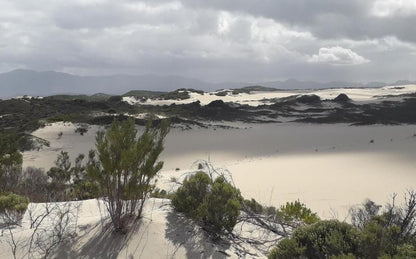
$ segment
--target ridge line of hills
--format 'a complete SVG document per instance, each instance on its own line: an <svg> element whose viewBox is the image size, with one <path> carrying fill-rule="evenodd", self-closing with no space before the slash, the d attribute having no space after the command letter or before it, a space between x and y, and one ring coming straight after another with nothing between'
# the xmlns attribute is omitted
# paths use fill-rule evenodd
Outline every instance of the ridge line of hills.
<svg viewBox="0 0 416 259"><path fill-rule="evenodd" d="M227 83L209 83L197 79L178 76L164 76L148 74L144 75L121 75L99 76L81 76L52 71L39 72L31 70L19 69L4 73L0 73L0 98L10 98L23 95L36 96L67 95L125 95L129 92L136 90L153 95L161 94L177 90L183 88L188 88L209 91L213 91L221 89L235 89L251 87L261 87L266 90L309 89L339 88L344 87L380 87L390 85L396 85L415 84L415 82L404 80L397 81L393 83L375 82L366 83L340 82L333 82L323 83L311 81L301 81L293 79L282 81L272 81L256 83L229 82Z"/></svg>

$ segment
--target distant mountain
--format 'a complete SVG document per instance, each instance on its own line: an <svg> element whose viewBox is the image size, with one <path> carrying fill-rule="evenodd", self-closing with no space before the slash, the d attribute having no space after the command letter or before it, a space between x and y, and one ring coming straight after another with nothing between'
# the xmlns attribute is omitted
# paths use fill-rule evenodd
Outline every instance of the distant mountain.
<svg viewBox="0 0 416 259"><path fill-rule="evenodd" d="M397 85L416 84L415 82L404 80L397 81L392 83L378 82L371 82L363 84L364 83L348 82L336 81L323 83L311 81L299 81L294 79L290 79L285 81L273 81L258 83L257 84L267 87L275 88L280 89L317 89L334 88L357 87L368 87L366 88L375 87L381 87L391 85Z"/></svg>
<svg viewBox="0 0 416 259"><path fill-rule="evenodd" d="M290 79L285 81L273 81L254 83L235 82L219 83L209 83L196 79L177 76L143 75L123 75L101 76L79 76L65 73L50 71L40 72L29 70L14 70L10 72L0 74L0 98L9 98L20 95L41 96L61 95L65 94L90 95L97 93L101 93L119 95L134 90L145 90L155 92L167 92L182 88L190 88L211 91L221 89L232 89L256 85L270 88L283 89L312 89L327 88L350 87L378 87L388 85L402 85L416 82L407 81L398 81L390 84L379 82L374 82L366 84L346 82L336 82L322 83L310 81L299 81L294 79Z"/></svg>
<svg viewBox="0 0 416 259"><path fill-rule="evenodd" d="M140 75L131 75L97 76L80 76L51 71L43 72L38 72L30 70L15 70L10 72L0 74L0 98L8 98L21 95L40 96L47 96L61 94L85 94L90 95L95 93L118 94L122 94L131 90L171 91L181 88L194 88L208 90L216 90L216 85L207 83L200 80L176 76Z"/></svg>

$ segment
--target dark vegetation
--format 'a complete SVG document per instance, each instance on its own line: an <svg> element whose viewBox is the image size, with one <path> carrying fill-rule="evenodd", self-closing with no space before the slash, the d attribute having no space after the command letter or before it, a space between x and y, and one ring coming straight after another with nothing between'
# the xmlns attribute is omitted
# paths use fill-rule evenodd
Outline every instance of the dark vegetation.
<svg viewBox="0 0 416 259"><path fill-rule="evenodd" d="M46 97L42 99L30 98L0 100L0 134L6 134L13 135L17 140L21 151L37 148L49 144L35 138L29 134L46 123L64 121L82 124L92 124L109 125L114 119L123 120L127 118L127 113L132 115L141 113L160 114L172 118L172 124L182 123L193 125L203 125L205 121L228 121L261 122L265 123L278 122L282 119L299 122L316 123L349 123L354 125L416 123L416 94L406 94L403 101L385 101L368 104L359 104L352 102L346 94L340 94L332 100L321 100L317 95L304 95L268 100L264 100L274 104L254 107L232 103L225 103L219 99L203 107L198 101L188 104L176 104L156 106L146 105L145 101L149 98L181 100L189 98L189 93L203 94L203 92L193 89L179 89L172 92L132 91L125 94L123 96L134 96L143 102L137 105L130 105L122 101L122 96L112 96L100 94L90 96L82 95L58 95ZM217 95L248 93L255 91L274 90L258 86L252 86L239 89L219 91ZM136 119L136 124L145 125L147 119ZM80 135L85 133L85 128L79 128Z"/></svg>
<svg viewBox="0 0 416 259"><path fill-rule="evenodd" d="M270 252L269 257L273 259L284 258L416 258L416 193L410 190L406 196L405 203L401 206L395 205L395 195L392 202L385 206L384 210L380 210L382 206L378 205L371 201L364 202L362 206L351 210L352 224L331 220L319 221L311 225L297 228L290 237L283 240Z"/></svg>

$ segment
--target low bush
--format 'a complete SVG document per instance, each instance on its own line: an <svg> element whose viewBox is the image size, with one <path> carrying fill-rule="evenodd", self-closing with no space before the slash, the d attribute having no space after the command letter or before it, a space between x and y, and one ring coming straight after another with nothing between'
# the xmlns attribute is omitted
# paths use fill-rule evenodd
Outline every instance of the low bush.
<svg viewBox="0 0 416 259"><path fill-rule="evenodd" d="M6 224L18 224L21 220L23 215L26 210L29 203L29 199L26 197L22 196L12 193L2 193L4 194L0 194L0 215L2 219L2 222Z"/></svg>
<svg viewBox="0 0 416 259"><path fill-rule="evenodd" d="M287 222L302 222L306 224L311 224L315 223L319 221L319 218L316 213L314 213L302 203L298 200L299 201L291 202L287 202L285 205L281 206L277 213L278 218L283 220Z"/></svg>
<svg viewBox="0 0 416 259"><path fill-rule="evenodd" d="M184 180L183 185L172 195L172 205L176 211L181 212L201 224L205 229L218 236L231 232L237 221L242 205L242 199L239 190L229 183L221 176L213 180L208 175L203 172L198 172Z"/></svg>
<svg viewBox="0 0 416 259"><path fill-rule="evenodd" d="M314 224L302 227L294 231L292 237L281 241L269 254L269 259L294 258L331 258L331 256L338 256L351 254L355 255L359 255L359 248L361 237L358 229L346 223L333 220L329 220L327 221L320 221Z"/></svg>

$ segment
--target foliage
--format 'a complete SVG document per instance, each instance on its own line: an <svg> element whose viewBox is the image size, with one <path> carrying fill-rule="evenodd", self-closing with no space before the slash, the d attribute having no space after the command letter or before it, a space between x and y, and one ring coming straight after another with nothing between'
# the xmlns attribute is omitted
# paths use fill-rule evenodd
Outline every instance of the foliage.
<svg viewBox="0 0 416 259"><path fill-rule="evenodd" d="M298 258L305 253L305 247L300 247L296 240L292 239L283 239L278 245L278 246L270 251L268 258L271 259L278 259L276 258L283 259L287 259Z"/></svg>
<svg viewBox="0 0 416 259"><path fill-rule="evenodd" d="M290 255L294 258L299 258L303 256L310 258L352 258L356 257L361 258L415 258L416 254L416 192L410 191L406 194L404 203L401 207L396 205L394 195L392 202L386 206L382 211L381 206L369 200L365 201L362 206L351 210L352 225L335 221L321 221L308 226L298 228L293 234L291 238L283 240L269 253L269 258L290 258L285 256ZM293 252L303 248L305 248L304 252L293 254Z"/></svg>
<svg viewBox="0 0 416 259"><path fill-rule="evenodd" d="M97 198L99 195L98 185L88 177L88 174L86 168L90 162L88 162L86 167L83 163L85 156L84 154L80 154L75 160L75 166L71 169L72 179L72 197L78 200L82 200L86 199ZM90 151L89 155L89 159L92 160L94 159L94 152Z"/></svg>
<svg viewBox="0 0 416 259"><path fill-rule="evenodd" d="M23 161L22 156L18 149L17 142L18 136L13 134L14 135L6 134L0 134L0 192L11 191L18 183L22 168L22 163Z"/></svg>
<svg viewBox="0 0 416 259"><path fill-rule="evenodd" d="M214 182L211 190L206 196L200 208L200 216L202 217L203 223L215 233L222 234L226 232L231 232L236 224L240 212L242 199L239 190L234 187L222 177L217 177Z"/></svg>
<svg viewBox="0 0 416 259"><path fill-rule="evenodd" d="M55 166L50 169L46 174L51 178L50 189L51 195L53 200L57 200L61 201L67 199L67 188L69 184L71 177L71 162L68 153L69 152L61 151L57 158L55 162Z"/></svg>
<svg viewBox="0 0 416 259"><path fill-rule="evenodd" d="M43 169L28 167L22 173L18 190L18 193L27 197L33 202L44 202L49 200L48 182L48 178L46 174Z"/></svg>
<svg viewBox="0 0 416 259"><path fill-rule="evenodd" d="M327 221L320 221L314 224L298 228L288 240L289 241L281 241L277 246L269 255L269 258L298 258L302 257L311 258L327 258L331 256L346 255L350 253L357 254L360 242L360 234L359 230L349 224L333 220Z"/></svg>
<svg viewBox="0 0 416 259"><path fill-rule="evenodd" d="M169 126L167 121L162 122L158 128L151 128L151 121L147 124L142 135L138 137L133 118L128 120L121 122L115 120L107 130L98 132L96 138L96 153L92 153L89 161L87 167L88 176L98 187L99 194L106 198L106 205L113 224L116 230L125 231L127 217L135 215L139 218L145 201L153 189L152 181L163 166L163 162L157 162L159 156L163 149L163 142L169 130Z"/></svg>
<svg viewBox="0 0 416 259"><path fill-rule="evenodd" d="M80 133L78 134L83 135L88 132L88 124L82 123L76 126L78 127L75 129L75 133Z"/></svg>
<svg viewBox="0 0 416 259"><path fill-rule="evenodd" d="M250 200L247 199L243 201L243 206L247 209L254 213L261 214L263 214L265 209L263 206L254 199L253 198Z"/></svg>
<svg viewBox="0 0 416 259"><path fill-rule="evenodd" d="M185 215L202 224L208 230L217 235L222 235L227 232L231 232L237 221L242 205L242 199L239 190L226 181L222 176L217 177L214 181L204 172L197 172L197 173L185 179L182 186L173 194L172 201L172 205L176 211L184 213Z"/></svg>
<svg viewBox="0 0 416 259"><path fill-rule="evenodd" d="M182 185L174 194L172 198L172 205L176 211L184 213L187 216L195 220L199 220L200 216L200 212L199 209L210 189L212 185L212 180L206 173L202 172L197 172L197 173L185 179Z"/></svg>
<svg viewBox="0 0 416 259"><path fill-rule="evenodd" d="M319 218L316 213L312 213L310 209L306 207L307 206L298 200L294 202L287 202L285 205L281 206L277 213L278 218L283 219L283 220L293 222L293 221L298 222L302 222L307 224L311 224L315 223L319 221Z"/></svg>
<svg viewBox="0 0 416 259"><path fill-rule="evenodd" d="M0 194L0 214L2 217L3 221L7 224L17 224L21 219L23 215L26 210L29 203L29 199L26 197L22 196L12 193L3 193L5 194Z"/></svg>

